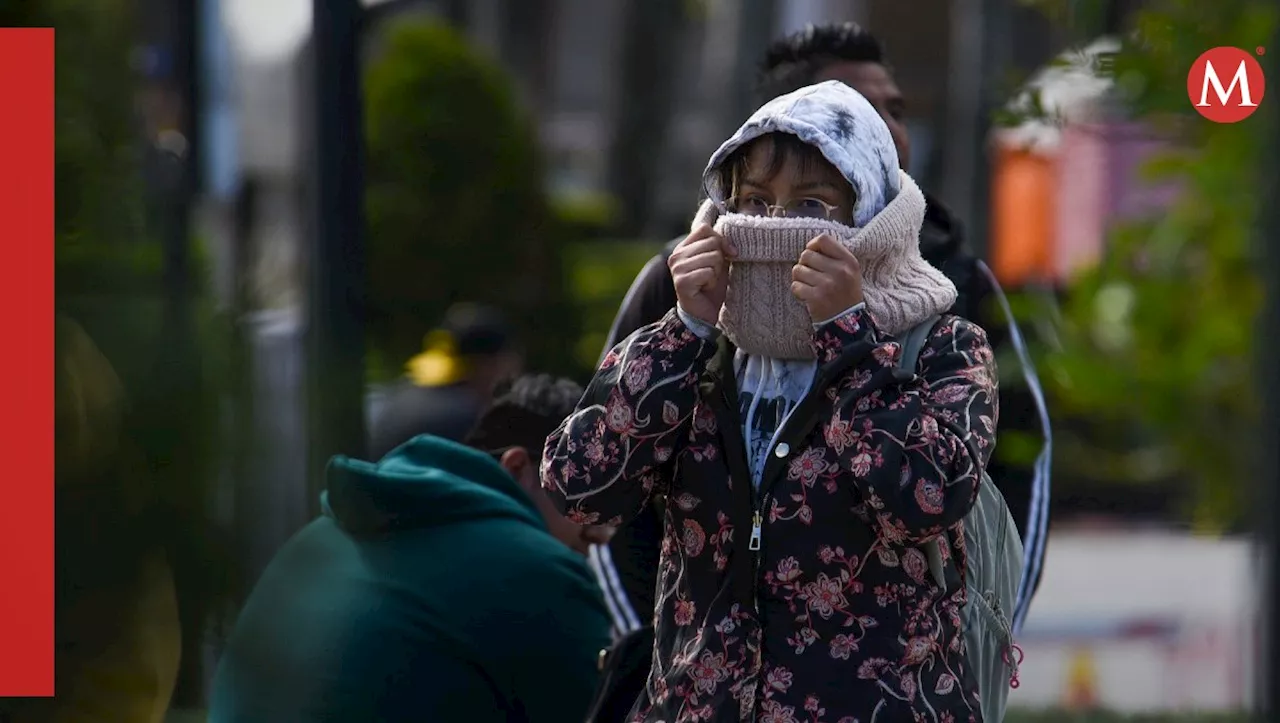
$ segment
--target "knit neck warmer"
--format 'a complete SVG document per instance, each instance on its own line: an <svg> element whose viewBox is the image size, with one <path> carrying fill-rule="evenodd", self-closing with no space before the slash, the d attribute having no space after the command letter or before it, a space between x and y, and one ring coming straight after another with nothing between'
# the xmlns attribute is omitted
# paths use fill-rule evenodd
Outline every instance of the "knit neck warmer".
<svg viewBox="0 0 1280 723"><path fill-rule="evenodd" d="M850 249L861 263L865 304L882 331L897 336L930 317L946 312L956 302L957 290L948 278L922 259L918 244L926 206L922 192L907 174L900 173L901 191L861 229L825 220L763 217L727 213L716 218L715 206L704 202L693 224L714 222L714 229L735 244L739 254L730 265L728 293L717 324L735 346L748 354L787 360L813 359L812 338L813 324L803 303L790 292L791 271L808 241L825 232Z"/></svg>

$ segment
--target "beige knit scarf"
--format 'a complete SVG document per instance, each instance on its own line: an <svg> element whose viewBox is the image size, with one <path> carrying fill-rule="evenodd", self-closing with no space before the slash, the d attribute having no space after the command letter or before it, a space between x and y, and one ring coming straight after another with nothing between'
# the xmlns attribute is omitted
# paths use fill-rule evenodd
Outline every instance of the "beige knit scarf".
<svg viewBox="0 0 1280 723"><path fill-rule="evenodd" d="M925 198L908 174L901 173L901 192L861 230L826 220L761 217L729 213L719 217L710 201L703 204L693 224L714 223L714 228L737 246L738 255L730 265L727 297L717 324L735 346L748 354L786 360L815 358L811 343L813 328L807 309L790 291L791 271L808 241L825 232L852 250L862 266L864 299L880 330L896 336L930 317L948 311L958 295L952 281L920 257L919 235L925 212Z"/></svg>

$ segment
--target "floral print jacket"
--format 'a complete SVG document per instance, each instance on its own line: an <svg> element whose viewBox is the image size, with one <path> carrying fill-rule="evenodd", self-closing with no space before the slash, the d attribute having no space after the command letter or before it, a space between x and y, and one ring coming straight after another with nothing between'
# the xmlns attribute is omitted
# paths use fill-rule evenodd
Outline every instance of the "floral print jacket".
<svg viewBox="0 0 1280 723"><path fill-rule="evenodd" d="M637 513L655 492L668 495L659 581L654 666L632 718L637 722L747 721L828 723L981 720L975 685L967 668L959 612L965 600L962 526L995 443L997 395L993 353L980 326L946 315L934 328L913 376L895 367L901 348L861 309L820 326L812 338L819 364L814 386L783 428L756 491L747 471L732 368L733 349L726 340L706 341L694 334L673 311L618 345L604 359L576 412L549 438L542 463L543 485L575 521L617 523ZM920 544L945 534L944 588L937 587Z"/></svg>

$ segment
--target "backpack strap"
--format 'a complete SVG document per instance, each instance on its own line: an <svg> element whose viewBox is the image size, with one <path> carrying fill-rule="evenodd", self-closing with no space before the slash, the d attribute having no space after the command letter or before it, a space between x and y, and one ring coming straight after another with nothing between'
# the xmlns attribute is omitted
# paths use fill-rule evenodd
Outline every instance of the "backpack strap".
<svg viewBox="0 0 1280 723"><path fill-rule="evenodd" d="M940 316L934 315L924 320L901 335L899 339L902 348L897 367L914 375L919 356L927 342L932 331L940 319ZM947 536L943 535L936 539L922 545L919 549L925 554L932 577L940 589L945 589L945 577L942 546Z"/></svg>
<svg viewBox="0 0 1280 723"><path fill-rule="evenodd" d="M928 341L929 336L941 317L935 314L910 329L901 336L899 340L902 347L902 352L897 367L914 374L919 355Z"/></svg>

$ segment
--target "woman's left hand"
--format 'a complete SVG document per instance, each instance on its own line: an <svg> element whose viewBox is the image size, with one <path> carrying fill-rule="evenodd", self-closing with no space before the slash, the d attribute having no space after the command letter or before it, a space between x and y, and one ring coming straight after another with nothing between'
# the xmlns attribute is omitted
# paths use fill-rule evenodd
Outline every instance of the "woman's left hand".
<svg viewBox="0 0 1280 723"><path fill-rule="evenodd" d="M792 270L791 292L805 304L812 320L816 323L832 319L863 301L862 276L860 264L850 250L827 234L822 234L810 241Z"/></svg>
<svg viewBox="0 0 1280 723"><path fill-rule="evenodd" d="M580 554L586 555L592 545L607 545L615 532L614 528L603 525L586 525L575 523L559 512L551 500L540 486L522 484L525 490L532 498L552 536Z"/></svg>

